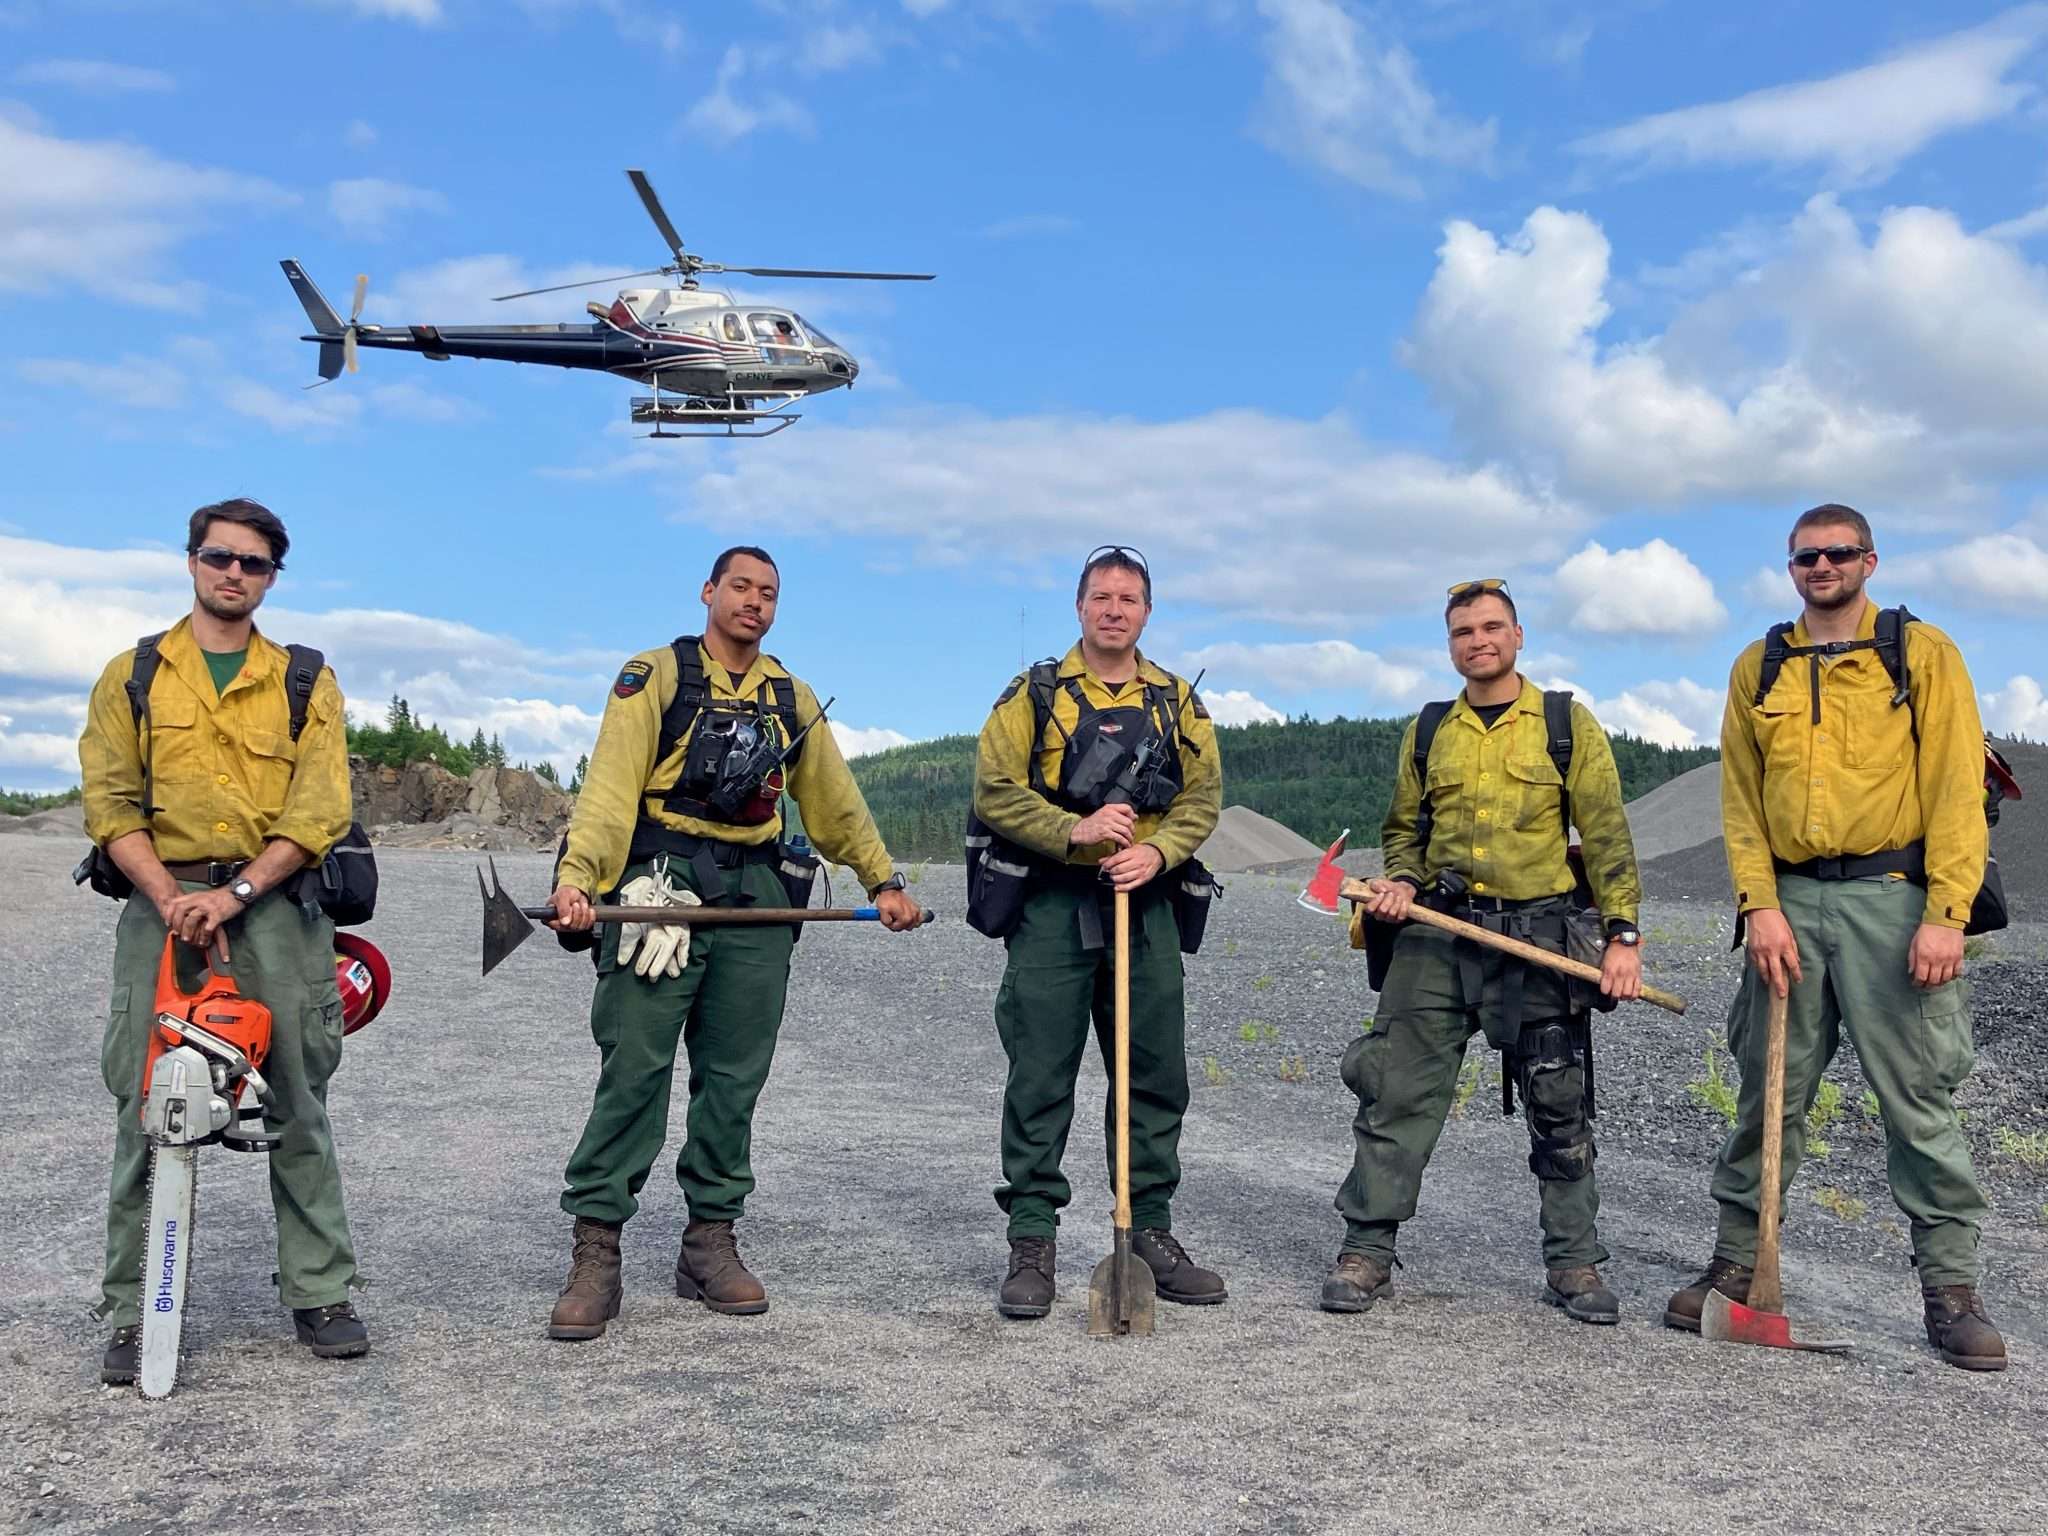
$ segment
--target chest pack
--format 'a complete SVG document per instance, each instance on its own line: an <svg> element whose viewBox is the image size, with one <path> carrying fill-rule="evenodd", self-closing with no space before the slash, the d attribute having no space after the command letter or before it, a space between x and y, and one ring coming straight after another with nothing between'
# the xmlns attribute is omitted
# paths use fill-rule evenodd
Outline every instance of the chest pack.
<svg viewBox="0 0 2048 1536"><path fill-rule="evenodd" d="M1903 605L1878 610L1872 638L1799 646L1792 643L1795 622L1780 622L1767 630L1753 706L1762 707L1790 658L1808 658L1810 723L1820 724L1822 659L1874 649L1892 684L1891 708L1907 708L1914 742L1918 744L1917 707L1912 697L1906 628L1919 620ZM1967 936L1996 931L2008 927L2009 913L1996 854L1988 854L1984 875L1964 930ZM1987 824L1996 826L2000 800L2019 797L2019 789L2006 762L1987 740L1985 744L1984 801ZM1879 870L1887 854L1846 862L1850 867L1870 866L1870 873L1895 872L1922 886L1926 884L1924 842L1897 851L1898 870Z"/></svg>
<svg viewBox="0 0 2048 1536"><path fill-rule="evenodd" d="M776 816L787 770L800 760L805 732L799 727L795 684L788 675L767 677L753 700L713 700L702 662L699 637L691 634L672 641L679 683L663 714L656 763L666 762L682 742L687 744L675 784L663 796L663 808L668 812L726 825L758 826Z"/></svg>
<svg viewBox="0 0 2048 1536"><path fill-rule="evenodd" d="M374 914L379 879L371 843L360 823L355 821L318 864L286 883L294 899L308 912L321 911L339 927L368 923ZM150 693L162 661L160 645L168 630L138 638L124 689L139 738L145 741L141 815L150 823L162 808L154 802L154 729L150 722ZM318 648L295 644L287 646L286 685L289 739L296 744L303 732L317 680L326 662ZM101 847L94 846L74 872L74 881L110 898L124 900L133 893L133 884Z"/></svg>

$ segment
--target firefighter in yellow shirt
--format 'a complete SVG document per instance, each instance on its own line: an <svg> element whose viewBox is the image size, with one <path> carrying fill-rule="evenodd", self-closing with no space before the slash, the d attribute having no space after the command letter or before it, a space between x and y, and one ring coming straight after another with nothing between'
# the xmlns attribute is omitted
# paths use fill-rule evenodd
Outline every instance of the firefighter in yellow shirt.
<svg viewBox="0 0 2048 1536"><path fill-rule="evenodd" d="M1988 1210L1952 1102L1974 1059L1962 972L1964 929L1984 876L1988 851L1982 729L1972 685L1957 647L1942 631L1871 603L1864 587L1879 562L1869 521L1854 509L1830 503L1802 513L1790 534L1788 571L1804 605L1798 622L1744 649L1730 675L1721 739L1724 836L1749 962L1728 1023L1728 1044L1743 1066L1737 1118L1711 1179L1720 1214L1714 1258L1699 1279L1670 1298L1664 1321L1696 1332L1708 1290L1746 1300L1755 1256L1766 1021L1772 991L1789 996L1782 1179L1788 1187L1806 1153L1806 1113L1845 1030L1881 1107L1892 1195L1909 1221L1928 1338L1948 1363L1972 1370L2003 1370L2007 1352L1977 1293L1979 1228Z"/></svg>
<svg viewBox="0 0 2048 1536"><path fill-rule="evenodd" d="M557 872L554 927L570 935L589 931L593 898L617 896L625 905L806 905L816 861L781 843L784 790L797 802L807 834L823 855L854 870L892 931L916 927L923 912L908 896L812 691L761 649L780 600L780 574L766 551L747 545L720 554L704 587L705 631L631 658L614 682ZM782 925L679 928L607 926L595 947L598 980L590 1020L602 1063L592 1111L567 1168L561 1207L575 1218L571 1271L548 1325L555 1339L595 1339L618 1314L622 1296L620 1236L664 1142L678 1046L688 1055L688 1131L675 1168L690 1211L675 1270L676 1293L728 1314L757 1314L768 1307L767 1291L740 1260L733 1227L754 1184L750 1158L752 1115L771 1066L796 930Z"/></svg>

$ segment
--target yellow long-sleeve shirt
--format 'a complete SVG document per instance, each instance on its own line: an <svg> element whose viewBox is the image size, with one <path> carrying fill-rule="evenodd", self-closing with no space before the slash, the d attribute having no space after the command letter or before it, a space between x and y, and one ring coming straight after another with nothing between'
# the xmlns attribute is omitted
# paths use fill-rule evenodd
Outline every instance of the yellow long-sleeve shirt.
<svg viewBox="0 0 2048 1536"><path fill-rule="evenodd" d="M1092 866L1115 850L1108 842L1071 847L1068 837L1081 818L1031 788L1031 754L1036 749L1043 782L1058 785L1065 740L1079 722L1082 709L1064 686L1053 689L1051 715L1036 743L1028 674L1019 674L998 701L980 734L973 803L976 814L1000 835L1051 860ZM1214 830L1221 811L1222 775L1213 722L1192 689L1140 655L1137 682L1172 689L1179 699L1181 791L1164 810L1137 816L1134 841L1158 847L1169 871L1189 859ZM1058 677L1076 681L1093 710L1138 706L1143 695L1134 682L1116 694L1086 665L1078 642L1059 663Z"/></svg>
<svg viewBox="0 0 2048 1536"><path fill-rule="evenodd" d="M775 839L783 830L780 813L758 825L740 826L703 820L666 810L661 802L682 772L688 735L658 762L662 718L680 683L673 648L665 645L636 654L626 665L610 695L572 819L558 881L596 896L616 888L626 868L633 830L643 812L662 826L699 837L751 846ZM825 858L851 867L869 890L891 878L893 863L828 723L806 734L797 761L787 772L786 789L800 808L805 833ZM821 713L814 691L770 656L762 653L744 675L735 679L699 645L700 661L711 701L754 702L771 677L792 680L799 731Z"/></svg>
<svg viewBox="0 0 2048 1536"><path fill-rule="evenodd" d="M166 633L159 647L160 665L151 685L146 725L137 725L126 689L133 668L133 648L110 660L93 689L80 745L83 810L88 837L101 846L136 830L150 831L158 858L171 863L252 860L270 839L289 838L317 862L349 828L351 805L343 699L331 669L323 668L312 691L304 727L296 743L291 738L285 648L252 631L243 667L219 694L187 617ZM153 819L142 814L144 765L153 740Z"/></svg>
<svg viewBox="0 0 2048 1536"><path fill-rule="evenodd" d="M1381 840L1385 873L1425 881L1443 868L1457 871L1478 895L1524 901L1566 893L1573 888L1559 789L1567 787L1594 896L1604 918L1636 921L1641 898L1640 880L1617 770L1605 731L1584 704L1572 703L1573 750L1568 780L1562 780L1548 750L1542 691L1525 678L1520 696L1487 728L1461 693L1440 724L1427 759L1427 783L1433 818L1429 847L1421 848L1418 835L1424 783L1417 776L1413 760L1416 726L1412 721L1402 741L1396 784Z"/></svg>
<svg viewBox="0 0 2048 1536"><path fill-rule="evenodd" d="M1788 657L1764 702L1754 702L1766 642L1754 642L1741 653L1731 670L1721 736L1723 831L1737 906L1742 911L1779 906L1773 859L1794 863L1896 850L1924 838L1928 883L1923 921L1961 930L1983 879L1989 834L1983 811L1983 738L1974 689L1957 647L1942 630L1916 621L1904 631L1911 704L1892 705L1894 685L1876 649L1865 649L1831 657ZM1879 607L1867 601L1856 638L1873 639ZM1792 631L1791 645L1811 644L1803 618ZM1819 720L1814 721L1812 668L1819 669Z"/></svg>

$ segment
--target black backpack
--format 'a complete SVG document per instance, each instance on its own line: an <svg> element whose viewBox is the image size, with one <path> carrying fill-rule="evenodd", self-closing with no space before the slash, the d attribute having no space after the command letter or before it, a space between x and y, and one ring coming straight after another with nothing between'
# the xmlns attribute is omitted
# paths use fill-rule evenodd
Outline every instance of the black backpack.
<svg viewBox="0 0 2048 1536"><path fill-rule="evenodd" d="M373 850L362 824L354 821L318 865L287 882L294 898L307 912L322 911L339 927L368 923L374 914L379 879ZM289 645L286 677L290 739L295 743L302 733L324 657L316 647ZM125 687L133 721L139 730L149 718L149 694L161 662L160 644L166 631L139 638ZM110 898L124 900L133 893L133 885L106 852L95 844L74 872L74 881ZM142 816L150 821L160 808L153 802L153 731L152 745L144 765Z"/></svg>

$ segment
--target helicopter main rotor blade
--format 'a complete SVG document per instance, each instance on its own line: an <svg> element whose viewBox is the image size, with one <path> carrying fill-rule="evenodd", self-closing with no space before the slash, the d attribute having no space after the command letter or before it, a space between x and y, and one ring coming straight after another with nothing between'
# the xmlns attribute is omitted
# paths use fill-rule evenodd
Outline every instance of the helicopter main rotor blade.
<svg viewBox="0 0 2048 1536"><path fill-rule="evenodd" d="M708 264L699 270L710 272L726 272L768 277L847 279L900 281L928 281L934 279L934 274L889 273L879 272L750 267Z"/></svg>
<svg viewBox="0 0 2048 1536"><path fill-rule="evenodd" d="M659 268L521 291L493 297L493 302L503 302L514 299L606 284L636 277L669 275L673 268Z"/></svg>
<svg viewBox="0 0 2048 1536"><path fill-rule="evenodd" d="M366 294L368 279L366 274L357 274L349 322L351 327L359 320Z"/></svg>
<svg viewBox="0 0 2048 1536"><path fill-rule="evenodd" d="M671 222L644 171L637 169L628 169L627 174L651 218L669 245L678 263L685 261L683 241Z"/></svg>

